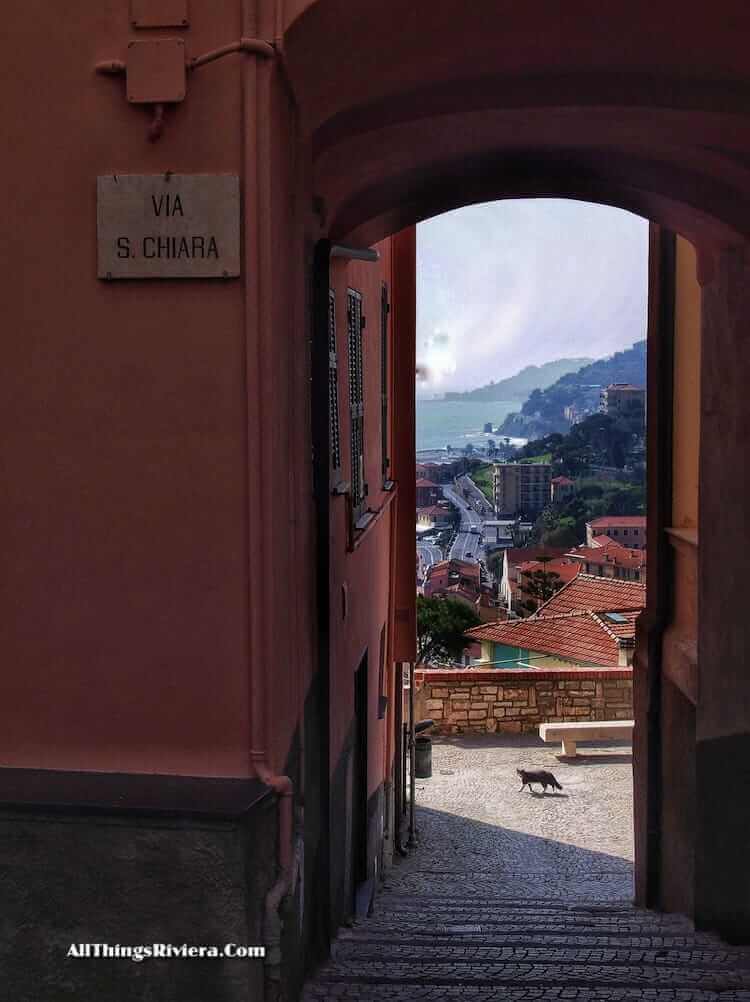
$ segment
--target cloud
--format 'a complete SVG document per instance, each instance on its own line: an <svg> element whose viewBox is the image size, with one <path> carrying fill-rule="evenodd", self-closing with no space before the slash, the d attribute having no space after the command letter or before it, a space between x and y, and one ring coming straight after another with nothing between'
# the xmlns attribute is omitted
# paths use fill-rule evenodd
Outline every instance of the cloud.
<svg viewBox="0 0 750 1002"><path fill-rule="evenodd" d="M509 376L525 366L568 356L603 357L646 336L648 223L640 217L609 207L565 200L539 199L503 201L467 207L435 218L418 226L417 309L417 361L421 371L420 394L467 389Z"/></svg>

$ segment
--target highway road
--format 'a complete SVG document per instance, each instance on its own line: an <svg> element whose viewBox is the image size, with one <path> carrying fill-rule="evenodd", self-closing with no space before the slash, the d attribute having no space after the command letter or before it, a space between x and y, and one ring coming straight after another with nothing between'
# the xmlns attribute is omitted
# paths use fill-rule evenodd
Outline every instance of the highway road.
<svg viewBox="0 0 750 1002"><path fill-rule="evenodd" d="M453 545L449 554L449 558L474 562L478 561L482 555L482 520L479 514L450 486L443 486L443 494L459 511L461 515L460 527Z"/></svg>
<svg viewBox="0 0 750 1002"><path fill-rule="evenodd" d="M441 549L437 545L417 542L417 552L420 562L420 579L424 579L427 569L435 563L440 562L443 558Z"/></svg>
<svg viewBox="0 0 750 1002"><path fill-rule="evenodd" d="M469 475L465 475L456 479L458 483L467 496L466 500L481 516L492 518L494 512L492 506L484 494L477 486Z"/></svg>

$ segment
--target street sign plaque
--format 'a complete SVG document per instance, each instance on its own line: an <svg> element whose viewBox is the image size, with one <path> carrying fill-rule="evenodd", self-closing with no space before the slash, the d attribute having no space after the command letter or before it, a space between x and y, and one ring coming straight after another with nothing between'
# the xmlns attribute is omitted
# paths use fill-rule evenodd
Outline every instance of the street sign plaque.
<svg viewBox="0 0 750 1002"><path fill-rule="evenodd" d="M240 275L240 206L239 179L237 175L168 174L154 175L121 174L100 176L97 180L98 277L105 280L158 278L165 279L232 278Z"/></svg>

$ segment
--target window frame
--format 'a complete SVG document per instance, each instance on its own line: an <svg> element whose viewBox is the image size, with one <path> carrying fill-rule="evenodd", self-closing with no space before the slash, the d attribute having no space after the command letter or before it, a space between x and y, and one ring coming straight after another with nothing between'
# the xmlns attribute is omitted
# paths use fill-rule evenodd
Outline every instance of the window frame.
<svg viewBox="0 0 750 1002"><path fill-rule="evenodd" d="M328 396L329 418L328 424L329 438L329 457L330 461L329 472L331 489L335 490L341 487L343 465L340 414L338 361L337 344L337 323L336 296L334 288L329 288L328 299L328 335L329 375Z"/></svg>
<svg viewBox="0 0 750 1002"><path fill-rule="evenodd" d="M384 488L389 488L391 484L389 472L391 464L389 445L389 426L388 422L389 414L389 355L388 346L390 306L388 284L384 280L381 285L381 326L380 331L381 343L381 469Z"/></svg>
<svg viewBox="0 0 750 1002"><path fill-rule="evenodd" d="M366 480L365 447L364 339L363 334L366 324L363 309L363 296L358 290L347 288L347 338L349 385L350 433L350 486L349 493L351 508L351 519L354 529L358 528L358 523L365 513L367 504L368 486Z"/></svg>

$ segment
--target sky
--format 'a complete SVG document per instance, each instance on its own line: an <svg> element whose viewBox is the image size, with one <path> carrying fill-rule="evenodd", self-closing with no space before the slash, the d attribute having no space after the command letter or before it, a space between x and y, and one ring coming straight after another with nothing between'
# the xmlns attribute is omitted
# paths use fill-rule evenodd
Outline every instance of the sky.
<svg viewBox="0 0 750 1002"><path fill-rule="evenodd" d="M418 396L430 396L450 390L471 389L510 376L525 366L565 357L604 357L646 336L648 221L612 207L558 199L502 201L466 207L419 224L417 238L417 340Z"/></svg>

